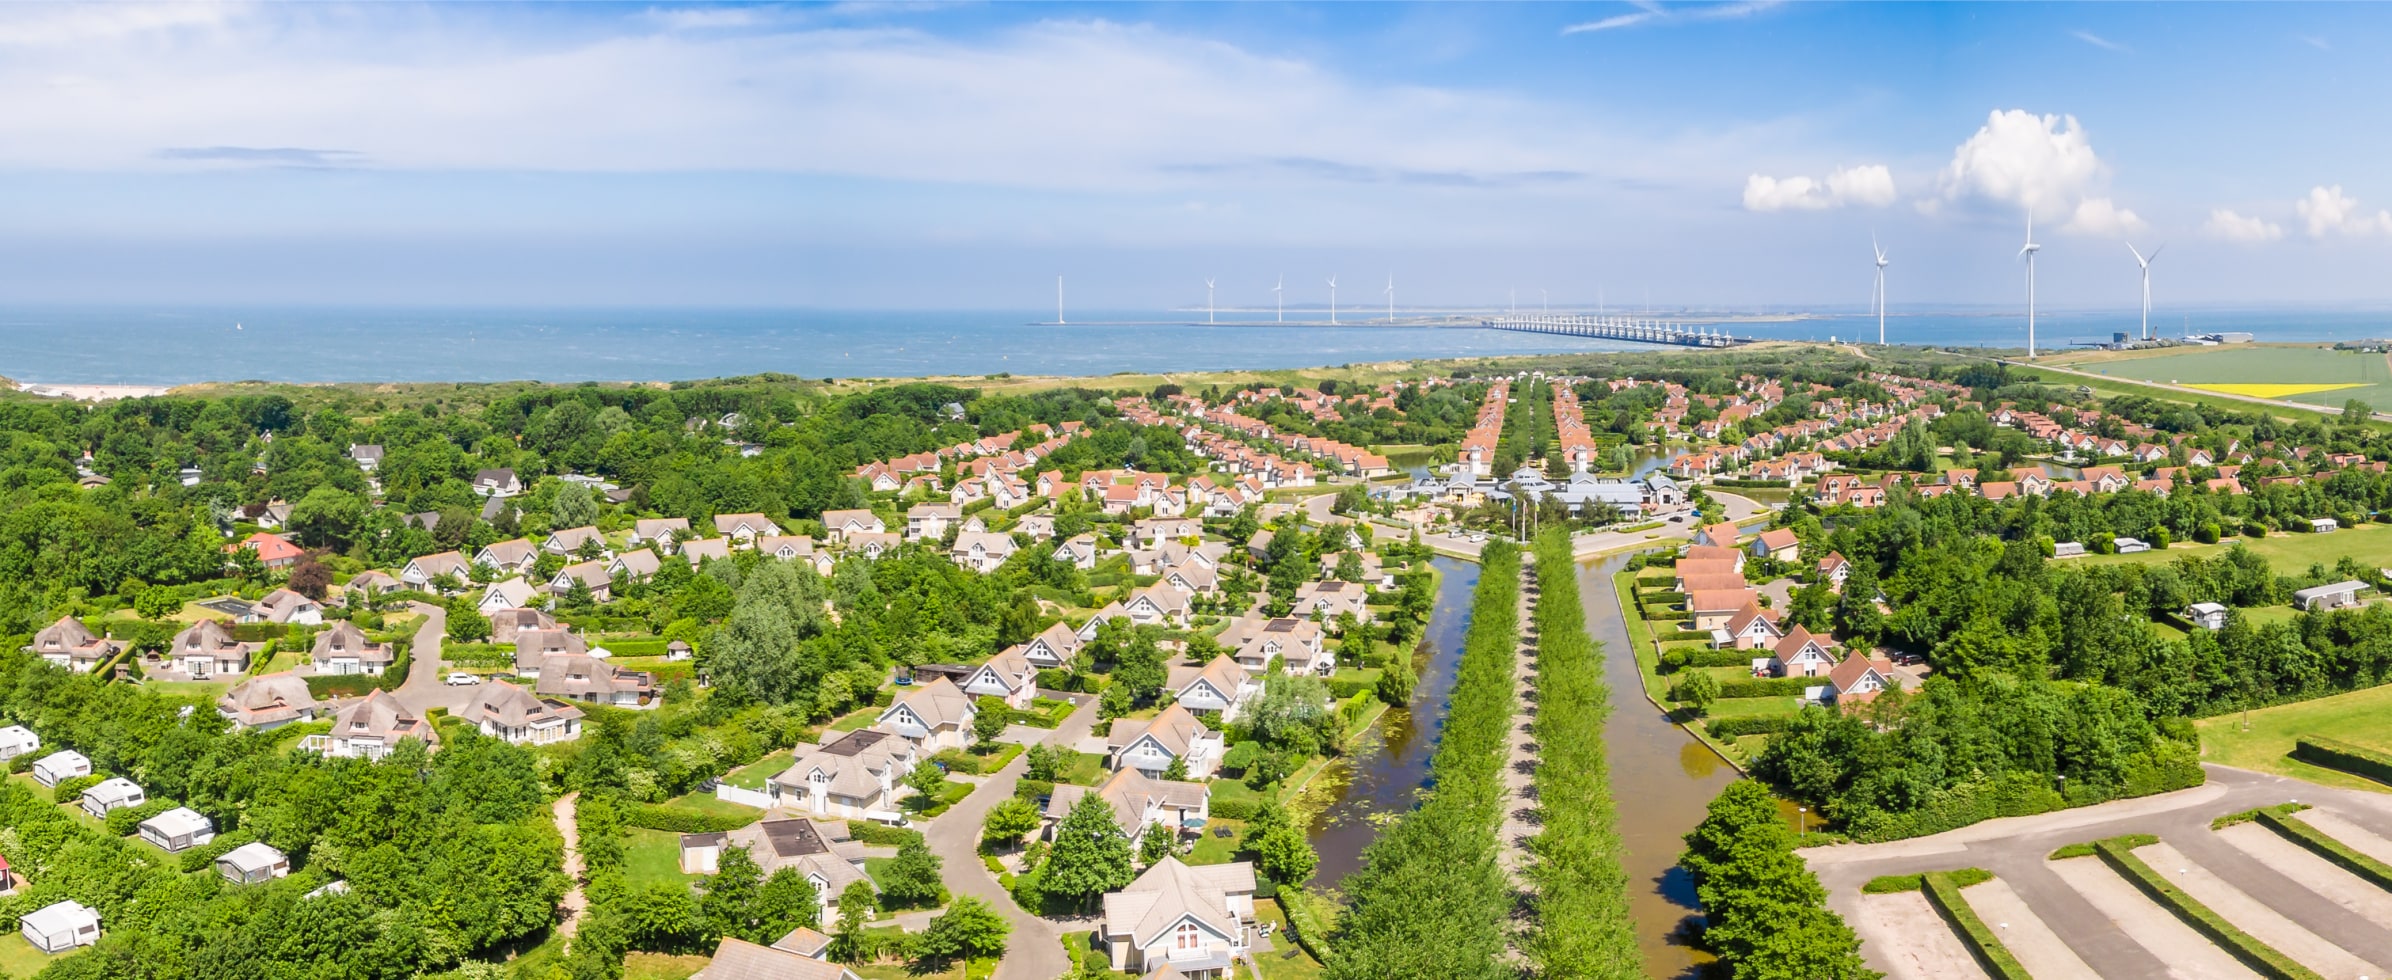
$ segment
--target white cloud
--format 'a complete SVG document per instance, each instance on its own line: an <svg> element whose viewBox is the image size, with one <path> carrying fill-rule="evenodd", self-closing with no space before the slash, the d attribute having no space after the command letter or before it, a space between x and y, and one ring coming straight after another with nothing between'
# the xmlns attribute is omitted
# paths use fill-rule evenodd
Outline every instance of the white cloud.
<svg viewBox="0 0 2392 980"><path fill-rule="evenodd" d="M1043 21L957 39L906 29L690 10L638 13L571 31L491 30L482 17L452 8L211 7L215 28L145 29L131 7L1 8L0 103L0 169L147 170L271 163L256 151L296 148L391 170L768 171L1095 191L1177 188L1235 174L1249 184L1395 183L1450 188L1675 180L1743 147L1749 133L1679 136L1671 144L1629 139L1581 106L1486 90L1358 80L1316 62L1270 55L1176 31L1099 21Z"/></svg>
<svg viewBox="0 0 2392 980"><path fill-rule="evenodd" d="M2117 207L2109 197L2099 197L2080 200L2075 211L2061 227L2061 231L2078 234L2111 237L2138 233L2148 228L2147 224L2130 210Z"/></svg>
<svg viewBox="0 0 2392 980"><path fill-rule="evenodd" d="M2259 217L2245 216L2229 209L2213 209L2208 220L2202 227L2203 234L2216 240L2248 244L2264 243L2281 239L2284 233L2282 226Z"/></svg>
<svg viewBox="0 0 2392 980"><path fill-rule="evenodd" d="M2062 231L2094 235L2112 235L2138 230L2145 225L2133 212L2118 207L2105 193L2109 170L2091 146L2088 133L2073 115L2038 115L2022 110L1991 111L1985 125L1959 146L1938 180L1945 201L1974 201L2025 209L2048 220L2060 218ZM1921 212L1932 214L1938 210L1932 202L1923 202Z"/></svg>
<svg viewBox="0 0 2392 980"><path fill-rule="evenodd" d="M2314 35L2296 35L2297 39L2321 51L2332 51L2331 43L2323 37Z"/></svg>
<svg viewBox="0 0 2392 980"><path fill-rule="evenodd" d="M1617 15L1593 21L1565 26L1560 33L1566 35L1599 32L1632 26L1652 19L1657 15L1647 12Z"/></svg>
<svg viewBox="0 0 2392 980"><path fill-rule="evenodd" d="M2130 50L2125 46L2085 30L2076 30L2071 32L2072 36L2079 40L2096 47L2115 52L2126 52Z"/></svg>
<svg viewBox="0 0 2392 980"><path fill-rule="evenodd" d="M1819 210L1847 206L1883 207L1892 203L1897 195L1890 169L1883 165L1864 165L1837 169L1822 180L1801 176L1778 178L1755 174L1748 178L1743 194L1743 204L1747 210L1762 212L1789 210Z"/></svg>
<svg viewBox="0 0 2392 980"><path fill-rule="evenodd" d="M2392 234L2392 212L2380 210L2371 215L2361 212L2357 199L2348 196L2340 185L2313 187L2306 197L2296 202L2295 207L2306 226L2307 234L2313 238L2323 238L2335 234L2352 237Z"/></svg>
<svg viewBox="0 0 2392 980"><path fill-rule="evenodd" d="M1748 0L1744 2L1687 4L1669 8L1648 0L1635 4L1639 11L1566 26L1560 31L1564 35L1603 32L1642 24L1687 21L1711 21L1744 19L1770 10L1782 5L1783 0Z"/></svg>

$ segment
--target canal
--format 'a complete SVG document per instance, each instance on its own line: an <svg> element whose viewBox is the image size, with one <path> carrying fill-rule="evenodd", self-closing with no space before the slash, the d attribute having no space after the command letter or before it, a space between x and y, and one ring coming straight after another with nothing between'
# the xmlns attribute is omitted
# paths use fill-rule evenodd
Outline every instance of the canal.
<svg viewBox="0 0 2392 980"><path fill-rule="evenodd" d="M1698 912L1693 886L1676 866L1683 835L1701 821L1709 801L1738 773L1644 698L1625 623L1609 578L1626 562L1622 555L1580 563L1580 592L1588 628L1605 652L1604 671L1613 696L1606 738L1633 913L1649 977L1690 979L1710 957L1686 945L1684 926ZM1360 866L1362 851L1388 820L1411 809L1430 780L1430 762L1437 746L1470 619L1471 597L1480 576L1476 563L1438 556L1432 563L1439 573L1438 597L1419 652L1419 679L1410 708L1389 710L1346 765L1318 777L1311 791L1320 801L1309 836L1321 859L1310 885L1332 888Z"/></svg>
<svg viewBox="0 0 2392 980"><path fill-rule="evenodd" d="M1386 820L1409 810L1431 778L1429 764L1441 733L1470 616L1472 594L1479 579L1479 565L1463 560L1438 556L1431 561L1440 578L1434 608L1416 656L1419 673L1410 708L1390 708L1348 761L1317 777L1313 790L1326 798L1314 819L1309 834L1320 860L1311 884L1315 887L1333 886L1361 865L1361 853Z"/></svg>

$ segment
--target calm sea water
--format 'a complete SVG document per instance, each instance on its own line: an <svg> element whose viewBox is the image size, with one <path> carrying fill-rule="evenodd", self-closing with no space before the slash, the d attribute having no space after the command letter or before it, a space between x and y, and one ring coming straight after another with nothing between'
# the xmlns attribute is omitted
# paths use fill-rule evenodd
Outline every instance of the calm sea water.
<svg viewBox="0 0 2392 980"><path fill-rule="evenodd" d="M1329 326L1319 321L1278 326L1186 325L1184 311L1091 311L1069 326L1038 324L1039 312L863 312L788 310L623 310L244 308L128 308L0 309L0 375L28 382L158 384L237 380L308 381L676 380L772 371L810 377L1024 374L1102 375L1113 373L1304 367L1398 359L1636 349L1636 345L1454 327ZM2326 340L2392 336L2392 311L2269 312L2221 310L2162 318L2167 332L2249 331L2263 340ZM1941 313L1894 317L1887 338L1898 344L2023 346L2024 320L2014 315ZM1780 339L1875 338L1875 319L1855 316L1737 323L1734 333ZM2108 338L2111 330L2135 330L2133 315L2057 313L2042 317L2038 336L2045 348Z"/></svg>

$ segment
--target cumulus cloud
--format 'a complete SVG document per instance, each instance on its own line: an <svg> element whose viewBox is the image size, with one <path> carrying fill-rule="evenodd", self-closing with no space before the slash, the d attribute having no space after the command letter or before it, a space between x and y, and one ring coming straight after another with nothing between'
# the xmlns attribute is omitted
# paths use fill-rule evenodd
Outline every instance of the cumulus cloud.
<svg viewBox="0 0 2392 980"><path fill-rule="evenodd" d="M2347 195L2341 185L2313 187L2295 206L2311 238L2323 238L2333 235L2360 237L2392 233L2392 211L2379 210L2369 215L2361 210L2358 200Z"/></svg>
<svg viewBox="0 0 2392 980"><path fill-rule="evenodd" d="M1953 158L1938 177L1943 201L1975 201L2025 209L2048 220L2061 219L2061 231L2089 235L2112 235L2136 232L2148 226L2132 211L2118 206L2105 192L2110 171L2092 147L2088 133L2073 115L2039 115L2022 110L1995 110L1979 130L1955 150ZM1936 202L1922 202L1922 211L1933 213Z"/></svg>
<svg viewBox="0 0 2392 980"><path fill-rule="evenodd" d="M1790 210L1821 210L1846 206L1883 207L1893 203L1897 195L1890 169L1883 165L1864 165L1837 169L1822 179L1799 176L1775 178L1755 173L1748 178L1743 194L1743 204L1747 210L1762 212Z"/></svg>
<svg viewBox="0 0 2392 980"><path fill-rule="evenodd" d="M2282 239L2284 232L2282 226L2259 217L2242 215L2231 209L2213 209L2208 220L2202 227L2204 236L2223 241L2248 244L2264 243Z"/></svg>

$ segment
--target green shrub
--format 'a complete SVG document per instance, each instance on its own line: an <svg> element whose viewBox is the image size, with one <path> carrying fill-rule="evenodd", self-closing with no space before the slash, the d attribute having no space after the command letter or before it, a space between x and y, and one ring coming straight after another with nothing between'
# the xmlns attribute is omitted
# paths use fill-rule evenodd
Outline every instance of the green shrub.
<svg viewBox="0 0 2392 980"><path fill-rule="evenodd" d="M1773 734L1783 731L1794 722L1794 714L1780 715L1756 715L1711 719L1705 723L1705 732L1714 738L1727 739L1750 735Z"/></svg>
<svg viewBox="0 0 2392 980"><path fill-rule="evenodd" d="M54 803L63 804L76 802L87 789L103 781L106 777L98 773L74 777L60 781L52 789L51 795Z"/></svg>
<svg viewBox="0 0 2392 980"><path fill-rule="evenodd" d="M1333 904L1312 895L1302 887L1293 885L1277 889L1276 897L1288 924L1288 931L1297 944L1319 961L1326 962L1330 951L1327 942L1328 931L1334 927L1335 908Z"/></svg>
<svg viewBox="0 0 2392 980"><path fill-rule="evenodd" d="M1863 885L1862 892L1869 894L1888 894L1915 891L1924 888L1924 874L1912 874L1879 876L1870 880Z"/></svg>
<svg viewBox="0 0 2392 980"><path fill-rule="evenodd" d="M1054 782L1024 778L1017 781L1015 795L1034 802L1043 797L1050 797L1054 790ZM1214 805L1214 812L1218 813L1218 804Z"/></svg>
<svg viewBox="0 0 2392 980"><path fill-rule="evenodd" d="M2285 803L2268 807L2251 809L2225 815L2214 819L2211 823L2211 830L2222 830L2228 827L2257 820L2263 812L2271 812L2278 815L2287 815L2309 808L2307 804L2293 803Z"/></svg>
<svg viewBox="0 0 2392 980"><path fill-rule="evenodd" d="M849 820L847 826L849 835L856 841L867 845L901 847L906 841L924 839L921 831L910 828L893 827L867 820Z"/></svg>
<svg viewBox="0 0 2392 980"><path fill-rule="evenodd" d="M180 803L165 799L151 799L141 805L117 809L109 812L104 821L108 833L112 836L122 837L134 833L140 823L178 807Z"/></svg>
<svg viewBox="0 0 2392 980"><path fill-rule="evenodd" d="M1804 677L1786 677L1782 678L1764 678L1723 682L1720 686L1719 698L1727 699L1777 697L1802 694L1819 679Z"/></svg>
<svg viewBox="0 0 2392 980"><path fill-rule="evenodd" d="M1259 805L1256 801L1240 799L1216 799L1209 802L1209 815L1216 819L1245 821L1253 819L1259 809Z"/></svg>
<svg viewBox="0 0 2392 980"><path fill-rule="evenodd" d="M237 848L260 839L258 833L248 828L242 828L215 836L206 846L186 850L175 856L183 873L190 873L206 870L219 858Z"/></svg>

